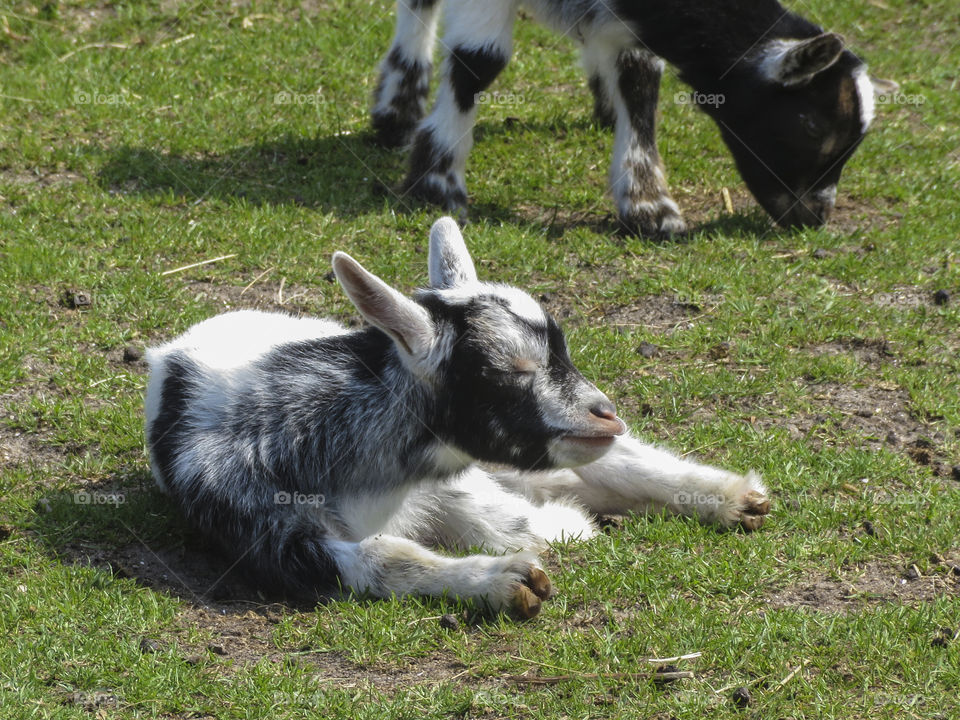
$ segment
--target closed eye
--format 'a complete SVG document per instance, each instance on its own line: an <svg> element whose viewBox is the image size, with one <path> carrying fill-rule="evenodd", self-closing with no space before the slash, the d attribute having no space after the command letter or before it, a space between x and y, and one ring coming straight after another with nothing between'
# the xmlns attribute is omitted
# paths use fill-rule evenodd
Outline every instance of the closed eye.
<svg viewBox="0 0 960 720"><path fill-rule="evenodd" d="M822 134L822 129L815 119L808 115L804 114L800 114L799 118L806 134L812 138L819 138Z"/></svg>

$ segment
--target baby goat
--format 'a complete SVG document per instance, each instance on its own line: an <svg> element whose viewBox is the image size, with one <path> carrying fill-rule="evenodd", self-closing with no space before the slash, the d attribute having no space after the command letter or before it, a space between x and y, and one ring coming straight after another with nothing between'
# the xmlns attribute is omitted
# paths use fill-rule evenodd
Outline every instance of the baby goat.
<svg viewBox="0 0 960 720"><path fill-rule="evenodd" d="M759 527L770 507L761 480L686 461L629 437L610 400L573 368L560 327L529 295L509 286L479 282L456 222L444 217L431 228L428 287L409 300L340 251L333 256L334 271L348 297L371 326L354 332L329 321L250 311L227 313L200 323L175 340L148 352L151 371L146 398L147 436L153 473L193 526L217 542L260 586L307 598L340 587L377 596L449 594L486 602L490 607L532 618L551 592L550 581L538 565L536 553L558 538L590 538L596 531L591 515L666 508L727 526ZM432 552L427 545L462 550L480 545L491 554L449 557ZM519 469L488 473L474 462L486 461Z"/></svg>
<svg viewBox="0 0 960 720"><path fill-rule="evenodd" d="M655 138L655 118L663 60L672 64L695 91L684 95L714 119L748 188L774 220L784 226L823 224L831 213L842 168L866 133L874 113L874 90L864 64L845 47L842 38L783 8L776 0L729 2L708 0L448 0L443 45L447 53L434 109L424 118L441 0L398 0L395 39L381 66L372 114L373 126L381 143L394 146L413 141L406 191L451 211L464 211L467 201L465 170L479 98L510 60L514 19L521 3L546 24L579 42L595 103L595 114L616 128L610 182L621 223L631 231L651 235L669 235L686 229L678 207L670 195Z"/></svg>

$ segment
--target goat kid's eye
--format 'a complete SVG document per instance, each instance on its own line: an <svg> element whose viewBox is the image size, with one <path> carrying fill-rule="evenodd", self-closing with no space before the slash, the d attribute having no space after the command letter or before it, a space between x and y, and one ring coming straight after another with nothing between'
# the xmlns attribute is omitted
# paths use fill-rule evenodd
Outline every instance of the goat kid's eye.
<svg viewBox="0 0 960 720"><path fill-rule="evenodd" d="M490 377L502 379L509 378L519 381L529 382L536 376L536 368L517 368L507 369L490 367L482 369L482 374L486 377Z"/></svg>
<svg viewBox="0 0 960 720"><path fill-rule="evenodd" d="M805 131L811 138L818 138L822 133L819 124L811 117L802 113L799 117Z"/></svg>

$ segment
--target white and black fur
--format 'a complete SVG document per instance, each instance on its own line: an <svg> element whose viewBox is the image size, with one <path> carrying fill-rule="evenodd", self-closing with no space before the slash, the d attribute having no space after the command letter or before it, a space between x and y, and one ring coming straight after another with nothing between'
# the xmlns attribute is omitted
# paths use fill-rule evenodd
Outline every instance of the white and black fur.
<svg viewBox="0 0 960 720"><path fill-rule="evenodd" d="M843 39L784 9L776 0L447 0L444 66L433 111L424 118L441 0L398 0L396 33L390 51L383 60L372 113L374 130L382 143L393 146L413 142L405 190L463 216L467 202L465 166L477 113L476 100L507 64L511 54L513 23L521 3L546 24L578 41L595 101L595 115L616 128L610 182L621 223L631 231L653 236L680 233L686 228L678 207L670 195L655 139L655 114L664 59L676 67L682 79L696 90L692 97L716 122L747 186L772 218L782 226L822 225L833 210L840 171L867 131L874 113L874 90L864 64L843 46Z"/></svg>
<svg viewBox="0 0 960 720"><path fill-rule="evenodd" d="M693 463L630 438L612 403L573 367L559 326L529 295L509 286L479 282L456 222L444 217L431 230L429 256L430 287L407 299L343 253L335 253L332 266L344 290L371 327L350 331L331 321L249 311L230 312L200 323L175 340L149 351L150 375L146 396L147 437L153 473L194 527L218 543L261 587L290 596L313 596L342 587L376 596L452 594L532 617L552 590L535 557L548 541L594 535L593 515L666 508L725 526L759 527L770 507L761 480ZM489 553L447 558L426 546L461 550L481 546ZM477 460L516 468L493 472L478 467Z"/></svg>

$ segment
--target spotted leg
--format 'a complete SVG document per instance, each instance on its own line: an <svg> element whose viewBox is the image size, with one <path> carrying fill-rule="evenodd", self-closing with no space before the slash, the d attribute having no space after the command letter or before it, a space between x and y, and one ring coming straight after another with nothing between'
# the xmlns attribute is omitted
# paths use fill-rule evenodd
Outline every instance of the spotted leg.
<svg viewBox="0 0 960 720"><path fill-rule="evenodd" d="M407 143L415 127L425 114L432 67L432 57L441 0L397 0L396 31L390 50L381 63L379 79L375 93L372 114L372 125L378 142L388 147L397 147Z"/></svg>
<svg viewBox="0 0 960 720"><path fill-rule="evenodd" d="M415 135L404 191L464 217L467 200L465 177L465 162L472 144L472 133L479 94L487 88L508 63L512 48L512 30L519 0L450 0L448 4L446 33L442 44L449 51L442 70L442 77L433 111L420 123Z"/></svg>
<svg viewBox="0 0 960 720"><path fill-rule="evenodd" d="M615 123L615 137L610 182L621 223L630 232L652 237L668 236L685 232L685 225L678 207L670 195L656 143L656 110L663 62L649 51L634 47L619 48L605 35L599 34L594 38L586 38L583 56L595 70L593 82L601 92L601 114L608 98Z"/></svg>

